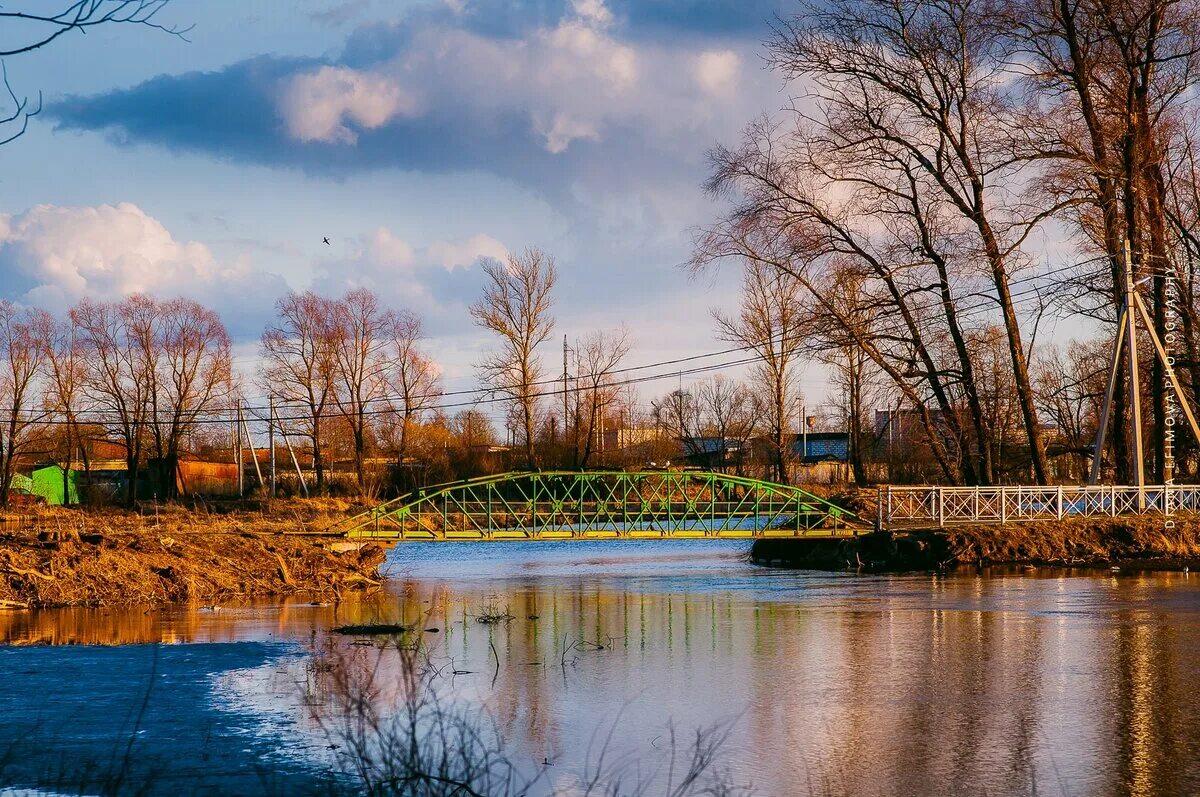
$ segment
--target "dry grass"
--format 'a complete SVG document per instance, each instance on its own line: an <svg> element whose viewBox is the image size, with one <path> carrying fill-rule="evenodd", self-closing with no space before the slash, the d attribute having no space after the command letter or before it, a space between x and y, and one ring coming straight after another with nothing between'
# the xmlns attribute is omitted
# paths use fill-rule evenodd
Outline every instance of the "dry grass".
<svg viewBox="0 0 1200 797"><path fill-rule="evenodd" d="M123 605L189 601L211 604L239 597L272 594L310 593L334 597L347 590L377 587L383 552L375 546L340 554L330 552L319 539L294 533L320 529L349 510L334 498L317 503L275 501L274 512L239 511L222 514L171 506L152 508L139 513L108 509L95 511L48 509L39 514L34 527L0 535L0 607L76 605Z"/></svg>
<svg viewBox="0 0 1200 797"><path fill-rule="evenodd" d="M1034 562L1060 564L1094 564L1127 561L1184 561L1200 559L1200 518L1180 516L1172 519L1175 526L1169 527L1165 519L1157 515L1142 518L1094 519L1068 519L1060 522L1014 523L1003 526L988 525L953 527L946 530L954 560L961 562Z"/></svg>

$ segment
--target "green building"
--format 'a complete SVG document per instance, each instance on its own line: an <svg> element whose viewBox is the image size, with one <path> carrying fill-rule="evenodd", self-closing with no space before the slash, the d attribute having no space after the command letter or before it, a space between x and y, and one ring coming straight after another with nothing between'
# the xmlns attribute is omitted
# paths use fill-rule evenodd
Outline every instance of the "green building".
<svg viewBox="0 0 1200 797"><path fill-rule="evenodd" d="M49 505L79 504L77 484L78 471L71 469L65 469L55 463L35 469L31 474L32 488L32 494L42 497Z"/></svg>

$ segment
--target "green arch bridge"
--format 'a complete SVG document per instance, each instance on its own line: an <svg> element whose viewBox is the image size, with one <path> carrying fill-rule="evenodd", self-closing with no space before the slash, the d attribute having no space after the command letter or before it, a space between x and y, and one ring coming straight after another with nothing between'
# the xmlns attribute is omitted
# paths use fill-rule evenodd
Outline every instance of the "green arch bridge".
<svg viewBox="0 0 1200 797"><path fill-rule="evenodd" d="M513 472L422 488L335 524L326 531L350 538L411 541L660 538L765 538L807 536L850 537L871 529L852 512L797 487L708 471L551 471L547 472Z"/></svg>

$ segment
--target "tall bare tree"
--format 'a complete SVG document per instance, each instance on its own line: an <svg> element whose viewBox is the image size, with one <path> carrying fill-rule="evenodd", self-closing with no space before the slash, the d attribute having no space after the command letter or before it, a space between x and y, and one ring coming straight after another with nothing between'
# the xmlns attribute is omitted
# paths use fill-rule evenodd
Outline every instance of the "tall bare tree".
<svg viewBox="0 0 1200 797"><path fill-rule="evenodd" d="M334 394L336 373L334 302L309 290L302 294L290 293L279 299L275 304L276 320L262 333L261 346L265 368L263 372L263 388L269 393L278 396L286 408L301 407L304 414L303 427L311 446L317 491L326 488L325 435L325 417Z"/></svg>
<svg viewBox="0 0 1200 797"><path fill-rule="evenodd" d="M179 458L184 442L204 418L227 406L232 378L231 342L225 327L216 313L189 299L180 298L159 303L159 336L153 345L162 351L153 357L160 365L161 372L154 382L158 390L151 403L157 409L151 420L157 445L164 493L167 497L176 497L179 472Z"/></svg>
<svg viewBox="0 0 1200 797"><path fill-rule="evenodd" d="M402 458L407 455L409 431L424 413L435 407L440 393L440 370L435 362L420 350L422 335L420 319L411 312L401 311L394 314L389 331L389 339L386 357L386 377L389 388L391 405L397 416L396 446L398 455Z"/></svg>
<svg viewBox="0 0 1200 797"><path fill-rule="evenodd" d="M1044 209L1022 201L1022 193L1039 175L1015 153L1022 133L1010 87L1013 65L1005 58L1004 31L986 5L970 0L832 0L779 24L769 45L769 62L787 79L804 85L810 94L792 108L791 126L762 121L751 124L741 147L716 149L710 190L736 197L735 210L699 240L697 263L732 254L772 262L810 287L820 303L827 273L840 263L867 276L866 296L874 315L869 339L856 342L923 416L931 440L946 440L948 451L935 452L949 479L990 483L995 467L969 344L973 328L995 322L1002 328L1034 478L1043 483L1048 477L1044 446L1028 371L1026 338L1013 289L1014 275L1031 266L1027 243L1040 224L1070 199Z"/></svg>
<svg viewBox="0 0 1200 797"><path fill-rule="evenodd" d="M85 381L87 372L85 353L74 325L68 320L57 320L46 311L40 310L33 315L32 326L34 336L42 350L46 374L46 388L44 392L44 403L48 411L61 418L63 431L63 450L61 459L64 469L72 467L78 455L85 476L90 474L90 455L79 413L86 408Z"/></svg>
<svg viewBox="0 0 1200 797"><path fill-rule="evenodd" d="M333 395L336 408L348 425L352 436L356 477L360 491L367 488L365 458L372 415L383 410L387 390L386 357L394 315L380 304L377 295L368 289L358 288L347 292L335 305L333 319L334 326L333 351L336 368L336 389Z"/></svg>
<svg viewBox="0 0 1200 797"><path fill-rule="evenodd" d="M755 395L745 385L718 375L701 383L698 394L701 411L704 435L708 440L706 447L712 456L711 465L724 470L730 459L735 459L735 467L740 473L751 440L757 428L761 407Z"/></svg>
<svg viewBox="0 0 1200 797"><path fill-rule="evenodd" d="M121 304L96 302L86 299L70 310L70 318L77 331L79 342L86 355L84 394L98 412L100 421L124 446L127 470L125 502L131 506L137 498L140 468L147 429L151 377L146 371L131 332L128 302Z"/></svg>
<svg viewBox="0 0 1200 797"><path fill-rule="evenodd" d="M1188 232L1170 219L1178 199L1186 197L1187 189L1177 192L1171 185L1173 178L1187 178L1188 150L1200 62L1200 31L1195 24L1200 6L1191 0L1014 0L996 7L1004 10L1001 27L1029 94L1018 128L1023 134L1015 155L1044 166L1046 178L1038 183L1045 207L1064 207L1063 219L1074 223L1081 249L1080 268L1063 286L1074 291L1074 309L1114 323L1124 294L1125 246L1128 242L1137 278L1148 277L1153 323L1161 337L1166 334L1170 283L1186 256ZM1165 368L1155 359L1150 367L1154 477L1164 478L1166 407ZM1112 440L1118 481L1129 479L1132 453L1127 446L1126 376L1120 372L1114 398Z"/></svg>
<svg viewBox="0 0 1200 797"><path fill-rule="evenodd" d="M554 259L534 247L518 255L510 255L505 263L490 261L484 264L486 283L482 298L470 306L470 313L478 325L494 333L500 340L501 350L484 359L479 366L483 380L495 391L512 399L517 406L527 468L536 468L535 433L537 426L538 384L544 370L536 349L551 335L554 323L551 313L553 288L558 277Z"/></svg>
<svg viewBox="0 0 1200 797"><path fill-rule="evenodd" d="M797 392L796 379L797 361L806 339L806 330L802 288L796 281L758 261L745 262L741 304L738 314L731 316L714 311L719 336L723 339L750 348L758 359L755 369L755 377L760 386L770 436L773 477L780 483L789 483L788 464L792 457L792 447L788 427Z"/></svg>
<svg viewBox="0 0 1200 797"><path fill-rule="evenodd" d="M36 427L36 409L34 404L44 356L42 348L35 339L32 326L37 321L30 311L18 309L11 301L1 300L0 305L0 410L4 438L0 442L0 506L7 506L9 493L20 457L25 453L32 439L31 433Z"/></svg>
<svg viewBox="0 0 1200 797"><path fill-rule="evenodd" d="M621 328L610 332L600 331L589 333L576 342L578 376L576 389L571 397L577 408L575 430L575 463L577 467L587 467L601 442L603 419L608 408L616 401L619 389L614 374L633 345L627 329Z"/></svg>

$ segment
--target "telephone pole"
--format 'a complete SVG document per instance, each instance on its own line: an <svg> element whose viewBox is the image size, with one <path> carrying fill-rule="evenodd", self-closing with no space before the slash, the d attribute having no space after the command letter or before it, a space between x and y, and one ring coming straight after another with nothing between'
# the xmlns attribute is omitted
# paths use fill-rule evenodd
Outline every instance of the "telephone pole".
<svg viewBox="0 0 1200 797"><path fill-rule="evenodd" d="M273 500L276 496L276 457L274 436L275 416L276 418L274 399L273 395L269 395L269 408L268 431L270 486L270 496Z"/></svg>
<svg viewBox="0 0 1200 797"><path fill-rule="evenodd" d="M568 370L568 347L567 336L564 332L563 339L563 350L562 399L563 405L562 428L563 442L566 444L568 423L568 381L569 377Z"/></svg>

